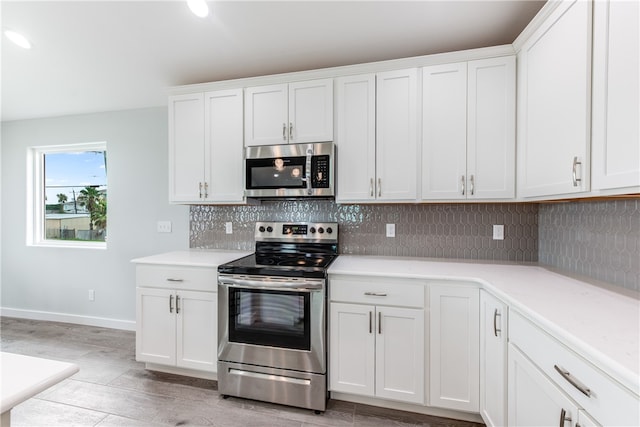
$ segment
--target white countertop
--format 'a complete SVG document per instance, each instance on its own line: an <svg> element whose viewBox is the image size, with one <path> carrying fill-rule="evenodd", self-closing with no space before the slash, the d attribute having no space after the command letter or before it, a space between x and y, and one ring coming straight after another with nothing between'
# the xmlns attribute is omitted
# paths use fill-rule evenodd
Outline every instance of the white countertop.
<svg viewBox="0 0 640 427"><path fill-rule="evenodd" d="M188 250L171 252L155 255L133 259L131 262L139 264L155 264L174 265L204 267L215 267L238 258L251 254L252 252L237 251L229 250L192 249Z"/></svg>
<svg viewBox="0 0 640 427"><path fill-rule="evenodd" d="M585 358L636 393L640 395L640 300L533 265L525 265L439 260L412 258L340 255L329 268L329 274L386 276L435 280L459 280L476 282L512 307L538 322L542 327L561 341L575 349Z"/></svg>
<svg viewBox="0 0 640 427"><path fill-rule="evenodd" d="M76 373L79 369L75 364L9 353L0 352L0 413L4 413L21 403Z"/></svg>

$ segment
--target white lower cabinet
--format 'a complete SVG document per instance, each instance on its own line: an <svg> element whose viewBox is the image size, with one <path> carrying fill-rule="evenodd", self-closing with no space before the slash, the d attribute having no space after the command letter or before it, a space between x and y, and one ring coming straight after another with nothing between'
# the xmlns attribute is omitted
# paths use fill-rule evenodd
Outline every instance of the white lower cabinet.
<svg viewBox="0 0 640 427"><path fill-rule="evenodd" d="M507 306L485 290L480 290L480 413L486 425L490 427L506 426L507 417Z"/></svg>
<svg viewBox="0 0 640 427"><path fill-rule="evenodd" d="M152 278L147 271L139 271L137 277L139 285L136 290L136 360L149 363L198 371L217 372L217 292L185 289L175 289L180 285L199 287L207 284L195 284L188 276L184 280L175 274L170 273L164 281L155 282L159 287L148 286L148 279ZM216 271L211 269L211 280L208 286L215 283ZM162 266L163 271L157 271L153 276L172 271ZM139 270L149 266L137 266ZM169 283L174 287L168 288Z"/></svg>
<svg viewBox="0 0 640 427"><path fill-rule="evenodd" d="M329 391L362 395L418 404L424 404L424 382L425 374L424 351L424 309L388 306L383 304L424 305L424 285L406 285L389 282L363 281L357 280L334 281L330 280L329 347ZM374 300L376 304L365 304Z"/></svg>
<svg viewBox="0 0 640 427"><path fill-rule="evenodd" d="M534 426L538 427L549 426L571 427L577 418L579 408L523 354L514 345L509 345L509 402L508 421L507 426Z"/></svg>
<svg viewBox="0 0 640 427"><path fill-rule="evenodd" d="M475 284L431 283L429 287L429 309L430 313L429 340L430 355L429 366L429 406L479 413L479 289Z"/></svg>

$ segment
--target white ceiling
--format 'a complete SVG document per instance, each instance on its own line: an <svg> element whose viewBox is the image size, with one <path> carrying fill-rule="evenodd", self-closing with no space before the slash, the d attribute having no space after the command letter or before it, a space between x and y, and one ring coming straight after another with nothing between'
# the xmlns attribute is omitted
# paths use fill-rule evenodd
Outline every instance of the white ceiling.
<svg viewBox="0 0 640 427"><path fill-rule="evenodd" d="M31 50L22 50L2 36L1 91L2 121L166 105L167 88L173 86L369 62L511 43L542 6L543 0L397 1L209 1L210 15L203 19L194 16L183 1L22 1L10 2L3 0L1 4L2 28L21 32L29 38L33 46Z"/></svg>

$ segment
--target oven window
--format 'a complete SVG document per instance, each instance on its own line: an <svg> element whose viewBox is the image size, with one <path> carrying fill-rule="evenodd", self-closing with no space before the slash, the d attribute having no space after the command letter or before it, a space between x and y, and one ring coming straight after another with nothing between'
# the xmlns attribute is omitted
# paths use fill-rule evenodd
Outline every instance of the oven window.
<svg viewBox="0 0 640 427"><path fill-rule="evenodd" d="M286 157L284 158L256 159L247 159L246 171L247 175L247 189L254 189L300 188L305 188L304 178L306 173L305 169L306 157Z"/></svg>
<svg viewBox="0 0 640 427"><path fill-rule="evenodd" d="M229 288L229 338L231 342L306 350L310 350L310 292L294 292L233 288Z"/></svg>

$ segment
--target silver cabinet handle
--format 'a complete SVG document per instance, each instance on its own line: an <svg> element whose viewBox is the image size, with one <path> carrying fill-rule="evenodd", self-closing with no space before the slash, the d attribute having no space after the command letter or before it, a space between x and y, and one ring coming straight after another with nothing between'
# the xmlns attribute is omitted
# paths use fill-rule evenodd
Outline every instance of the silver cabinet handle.
<svg viewBox="0 0 640 427"><path fill-rule="evenodd" d="M381 197L381 178L378 178L378 197Z"/></svg>
<svg viewBox="0 0 640 427"><path fill-rule="evenodd" d="M369 332L371 335L372 331L372 313L373 312L369 311Z"/></svg>
<svg viewBox="0 0 640 427"><path fill-rule="evenodd" d="M573 185L574 187L578 187L583 179L577 177L577 167L578 165L582 165L582 162L578 161L578 157L576 155L573 160L572 171Z"/></svg>
<svg viewBox="0 0 640 427"><path fill-rule="evenodd" d="M374 292L365 292L364 295L369 296L378 296L383 297L388 295L386 293Z"/></svg>
<svg viewBox="0 0 640 427"><path fill-rule="evenodd" d="M291 121L289 124L289 140L292 141L293 141L293 125Z"/></svg>
<svg viewBox="0 0 640 427"><path fill-rule="evenodd" d="M170 295L169 302L169 309L170 313L173 313L173 295Z"/></svg>
<svg viewBox="0 0 640 427"><path fill-rule="evenodd" d="M370 178L370 196L373 197L374 197L374 179L372 178Z"/></svg>
<svg viewBox="0 0 640 427"><path fill-rule="evenodd" d="M573 376L565 369L557 365L554 365L555 370L566 380L577 389L582 393L588 397L592 396L591 395L591 390L586 386L579 381Z"/></svg>
<svg viewBox="0 0 640 427"><path fill-rule="evenodd" d="M571 417L567 417L566 415L566 411L563 407L561 410L559 423L559 427L564 427L564 425L566 421L570 422L572 421Z"/></svg>
<svg viewBox="0 0 640 427"><path fill-rule="evenodd" d="M184 282L184 279L168 278L167 277L166 281L171 282Z"/></svg>
<svg viewBox="0 0 640 427"><path fill-rule="evenodd" d="M494 326L494 334L497 338L499 332L502 332L501 329L498 329L497 324L497 317L498 317L502 315L498 312L498 309L495 309L494 314L493 324Z"/></svg>
<svg viewBox="0 0 640 427"><path fill-rule="evenodd" d="M379 310L378 315L378 334L381 334L382 332L382 324L381 313Z"/></svg>
<svg viewBox="0 0 640 427"><path fill-rule="evenodd" d="M474 176L473 173L470 177L470 195L473 196L475 192L475 187Z"/></svg>
<svg viewBox="0 0 640 427"><path fill-rule="evenodd" d="M283 140L287 141L286 132L286 123L283 123L282 128L282 134Z"/></svg>
<svg viewBox="0 0 640 427"><path fill-rule="evenodd" d="M202 182L199 182L199 198L202 198Z"/></svg>
<svg viewBox="0 0 640 427"><path fill-rule="evenodd" d="M205 199L208 198L208 184L206 181L204 184L204 197Z"/></svg>
<svg viewBox="0 0 640 427"><path fill-rule="evenodd" d="M461 180L462 191L461 192L462 195L465 195L465 177L466 176L462 175Z"/></svg>
<svg viewBox="0 0 640 427"><path fill-rule="evenodd" d="M176 314L179 314L180 310L180 306L179 305L180 299L179 295L176 295Z"/></svg>

